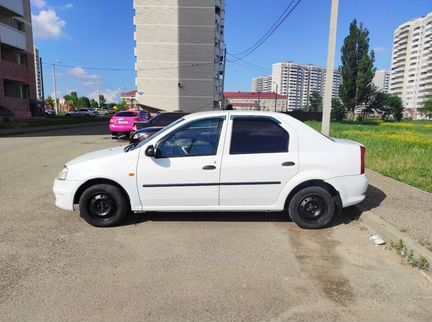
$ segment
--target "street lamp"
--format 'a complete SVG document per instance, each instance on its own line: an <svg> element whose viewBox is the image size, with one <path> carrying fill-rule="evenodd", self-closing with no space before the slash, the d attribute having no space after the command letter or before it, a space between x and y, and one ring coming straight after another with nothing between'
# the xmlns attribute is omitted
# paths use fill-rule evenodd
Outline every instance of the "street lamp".
<svg viewBox="0 0 432 322"><path fill-rule="evenodd" d="M52 64L53 77L54 95L54 107L56 115L58 114L57 96L56 83L56 64L57 64L61 61L58 59L56 59L55 63Z"/></svg>

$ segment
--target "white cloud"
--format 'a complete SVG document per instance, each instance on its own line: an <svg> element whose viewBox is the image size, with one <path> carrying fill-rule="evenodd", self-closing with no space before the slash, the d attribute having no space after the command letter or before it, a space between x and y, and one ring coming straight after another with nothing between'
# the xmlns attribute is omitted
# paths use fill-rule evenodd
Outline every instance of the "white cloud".
<svg viewBox="0 0 432 322"><path fill-rule="evenodd" d="M117 103L120 101L120 97L121 91L120 89L110 90L112 89L102 89L100 92L101 95L104 95L105 98L107 103ZM95 91L87 95L90 99L93 99L98 100L98 93L99 92Z"/></svg>
<svg viewBox="0 0 432 322"><path fill-rule="evenodd" d="M390 50L388 49L390 48L384 47L376 47L372 49L375 51L373 52L378 53L385 53Z"/></svg>
<svg viewBox="0 0 432 322"><path fill-rule="evenodd" d="M46 1L44 0L31 0L31 5L37 8L41 9L45 7L46 5Z"/></svg>
<svg viewBox="0 0 432 322"><path fill-rule="evenodd" d="M42 10L36 15L32 14L33 26L33 30L35 39L40 39L44 40L49 39L58 39L66 36L63 30L66 26L66 22L58 16L56 12L52 8L47 10Z"/></svg>
<svg viewBox="0 0 432 322"><path fill-rule="evenodd" d="M85 69L79 66L69 69L66 73L66 75L81 81L83 85L88 86L92 86L96 84L96 81L99 77L100 80L100 77L96 74L92 74L88 73Z"/></svg>
<svg viewBox="0 0 432 322"><path fill-rule="evenodd" d="M68 10L74 8L74 5L71 3L67 3L67 4L59 8L62 10Z"/></svg>

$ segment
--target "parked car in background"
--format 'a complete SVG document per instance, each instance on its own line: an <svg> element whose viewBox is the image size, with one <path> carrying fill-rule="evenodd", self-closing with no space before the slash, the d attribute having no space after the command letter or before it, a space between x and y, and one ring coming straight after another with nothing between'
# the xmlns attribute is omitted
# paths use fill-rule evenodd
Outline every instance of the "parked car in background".
<svg viewBox="0 0 432 322"><path fill-rule="evenodd" d="M342 208L357 204L364 200L368 182L365 173L365 147L359 143L347 140L328 138L300 121L282 113L251 111L216 111L196 113L184 116L137 145L111 148L83 155L67 163L56 179L53 188L57 206L66 210L73 210L75 204L79 204L80 215L90 224L96 226L111 226L119 224L129 212L167 211L172 212L231 211L284 212L301 227L311 229L325 227Z"/></svg>
<svg viewBox="0 0 432 322"><path fill-rule="evenodd" d="M151 127L164 127L179 119L184 116L188 114L189 113L181 112L161 112L149 120L145 122L135 122L133 129L133 131L136 131L144 128Z"/></svg>
<svg viewBox="0 0 432 322"><path fill-rule="evenodd" d="M44 115L47 117L52 117L56 116L56 114L55 110L49 108L45 108L44 111Z"/></svg>
<svg viewBox="0 0 432 322"><path fill-rule="evenodd" d="M151 117L147 111L128 110L126 111L121 111L116 114L111 118L109 127L113 137L117 137L120 135L129 135L133 130L134 124L137 122L144 122L148 121Z"/></svg>
<svg viewBox="0 0 432 322"><path fill-rule="evenodd" d="M99 114L97 112L87 108L83 108L75 111L68 112L64 115L67 117L95 117Z"/></svg>
<svg viewBox="0 0 432 322"><path fill-rule="evenodd" d="M148 138L156 133L162 129L164 127L147 127L131 133L130 136L130 143L132 144L136 144Z"/></svg>
<svg viewBox="0 0 432 322"><path fill-rule="evenodd" d="M90 110L97 113L97 115L101 115L101 116L109 114L107 113L109 112L105 109L99 108L91 108L88 110Z"/></svg>

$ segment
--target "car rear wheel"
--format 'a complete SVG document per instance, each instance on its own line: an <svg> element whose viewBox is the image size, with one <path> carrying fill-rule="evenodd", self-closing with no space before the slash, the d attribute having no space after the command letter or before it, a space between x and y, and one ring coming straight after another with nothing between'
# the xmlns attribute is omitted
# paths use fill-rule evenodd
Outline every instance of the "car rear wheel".
<svg viewBox="0 0 432 322"><path fill-rule="evenodd" d="M128 201L122 190L113 185L105 184L97 184L86 189L81 196L79 201L80 213L81 217L85 219L90 224L97 227L107 227L114 226L120 223L129 212L130 208Z"/></svg>
<svg viewBox="0 0 432 322"><path fill-rule="evenodd" d="M291 200L288 207L288 211L291 218L296 224L302 228L311 229L315 229L322 228L328 225L335 213L336 208L332 197L328 191L320 187L307 187L297 192Z"/></svg>

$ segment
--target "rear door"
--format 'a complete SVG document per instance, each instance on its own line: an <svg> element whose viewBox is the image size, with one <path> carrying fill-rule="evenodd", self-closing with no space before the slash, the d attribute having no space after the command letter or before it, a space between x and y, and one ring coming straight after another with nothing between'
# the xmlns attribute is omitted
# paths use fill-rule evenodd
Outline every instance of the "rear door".
<svg viewBox="0 0 432 322"><path fill-rule="evenodd" d="M220 206L258 206L271 205L275 203L283 187L298 171L298 155L297 136L294 130L274 117L264 116L252 116L232 115L229 122L227 139L222 161L220 185Z"/></svg>

